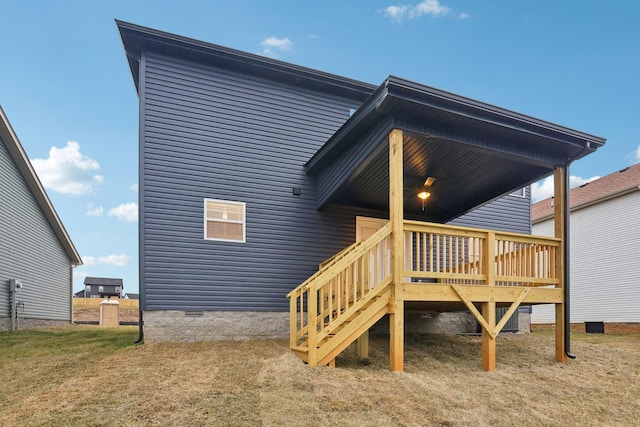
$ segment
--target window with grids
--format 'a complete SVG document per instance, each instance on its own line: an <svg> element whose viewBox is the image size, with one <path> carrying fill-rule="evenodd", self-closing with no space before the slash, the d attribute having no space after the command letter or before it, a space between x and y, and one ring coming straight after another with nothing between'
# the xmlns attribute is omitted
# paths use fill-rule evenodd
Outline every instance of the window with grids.
<svg viewBox="0 0 640 427"><path fill-rule="evenodd" d="M205 218L204 231L204 238L207 240L212 240L238 242L245 242L245 203L213 199L204 199L204 214Z"/></svg>

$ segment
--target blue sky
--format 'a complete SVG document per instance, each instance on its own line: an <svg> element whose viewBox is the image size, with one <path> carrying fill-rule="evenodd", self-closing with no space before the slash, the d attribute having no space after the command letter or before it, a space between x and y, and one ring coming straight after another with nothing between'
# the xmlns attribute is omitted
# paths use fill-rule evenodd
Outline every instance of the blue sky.
<svg viewBox="0 0 640 427"><path fill-rule="evenodd" d="M0 102L86 265L75 270L74 290L80 290L85 276L123 277L126 291L137 292L137 170L138 114L137 97L114 20L118 19L278 59L375 84L380 83L391 74L607 138L604 149L574 164L571 171L575 184L610 173L640 161L640 7L637 1L481 1L477 0L337 1L108 1L26 1L0 0L2 53L0 72ZM534 187L537 197L545 195L549 182Z"/></svg>

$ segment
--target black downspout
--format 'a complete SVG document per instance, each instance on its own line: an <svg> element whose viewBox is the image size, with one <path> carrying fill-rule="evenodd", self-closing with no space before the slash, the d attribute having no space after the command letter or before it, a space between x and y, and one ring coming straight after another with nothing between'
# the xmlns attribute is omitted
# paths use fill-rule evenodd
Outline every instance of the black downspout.
<svg viewBox="0 0 640 427"><path fill-rule="evenodd" d="M580 158L588 151L595 151L591 146L590 142L586 141L585 145L577 155L569 159L565 167L564 180L564 198L563 202L565 207L563 217L564 227L563 239L565 247L564 258L564 304L565 306L564 315L565 328L564 333L564 344L566 356L571 359L575 359L576 355L571 353L570 346L570 275L570 218L570 165L576 158Z"/></svg>
<svg viewBox="0 0 640 427"><path fill-rule="evenodd" d="M144 339L143 326L143 310L139 308L139 319L138 323L139 327L138 336L137 340L132 344L138 344L143 343ZM140 300L139 303L140 305Z"/></svg>
<svg viewBox="0 0 640 427"><path fill-rule="evenodd" d="M564 344L566 356L571 359L575 359L576 355L570 352L570 330L571 326L570 319L570 248L570 228L570 181L569 162L565 168L565 173L563 174L564 198L563 202L565 207L562 220L564 222L563 233L564 249L565 247L564 256L564 321L565 325L564 334Z"/></svg>

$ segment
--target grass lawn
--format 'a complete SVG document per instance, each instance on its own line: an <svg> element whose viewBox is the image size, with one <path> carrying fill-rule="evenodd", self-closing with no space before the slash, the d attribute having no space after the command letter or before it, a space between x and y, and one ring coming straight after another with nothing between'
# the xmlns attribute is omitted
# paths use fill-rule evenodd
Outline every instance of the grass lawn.
<svg viewBox="0 0 640 427"><path fill-rule="evenodd" d="M640 335L590 335L573 333L572 350L579 358L564 365L553 361L554 343L552 332L499 336L497 344L497 372L489 373L481 371L481 339L473 336L412 336L406 338L405 373L388 372L388 340L372 337L369 363L358 362L350 348L337 362L338 368L309 368L289 352L287 340L240 342L176 343L134 345L137 327L103 328L90 325L0 334L0 426L216 426L220 425L383 426L584 425L637 425L640 421Z"/></svg>

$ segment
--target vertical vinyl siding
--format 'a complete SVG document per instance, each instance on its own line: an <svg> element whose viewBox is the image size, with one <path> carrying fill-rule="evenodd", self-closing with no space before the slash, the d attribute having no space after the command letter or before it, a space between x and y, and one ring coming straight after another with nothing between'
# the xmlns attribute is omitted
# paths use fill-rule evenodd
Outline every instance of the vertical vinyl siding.
<svg viewBox="0 0 640 427"><path fill-rule="evenodd" d="M60 320L70 320L71 306L71 275L70 262L65 251L29 189L7 148L4 141L0 140L0 237L0 317L9 317L9 279L16 278L22 281L23 287L18 294L18 301L24 302L24 310L20 315L26 318Z"/></svg>
<svg viewBox="0 0 640 427"><path fill-rule="evenodd" d="M317 264L354 241L355 215L364 213L346 208L329 207L325 212L317 212L314 185L304 172L303 165L326 140L349 116L349 108L358 105L357 101L323 94L215 68L150 54L144 59L144 123L142 179L144 183L143 218L144 253L143 270L146 309L288 311L286 294L317 269ZM246 203L246 244L205 240L203 234L203 204L205 197ZM292 195L292 186L301 188L300 196Z"/></svg>
<svg viewBox="0 0 640 427"><path fill-rule="evenodd" d="M571 322L599 321L610 322L640 322L640 248L638 241L640 234L640 192L636 192L572 212L570 220L570 262ZM555 323L553 306L537 306L533 308L532 321L538 323ZM534 234L553 235L553 220L534 225Z"/></svg>

